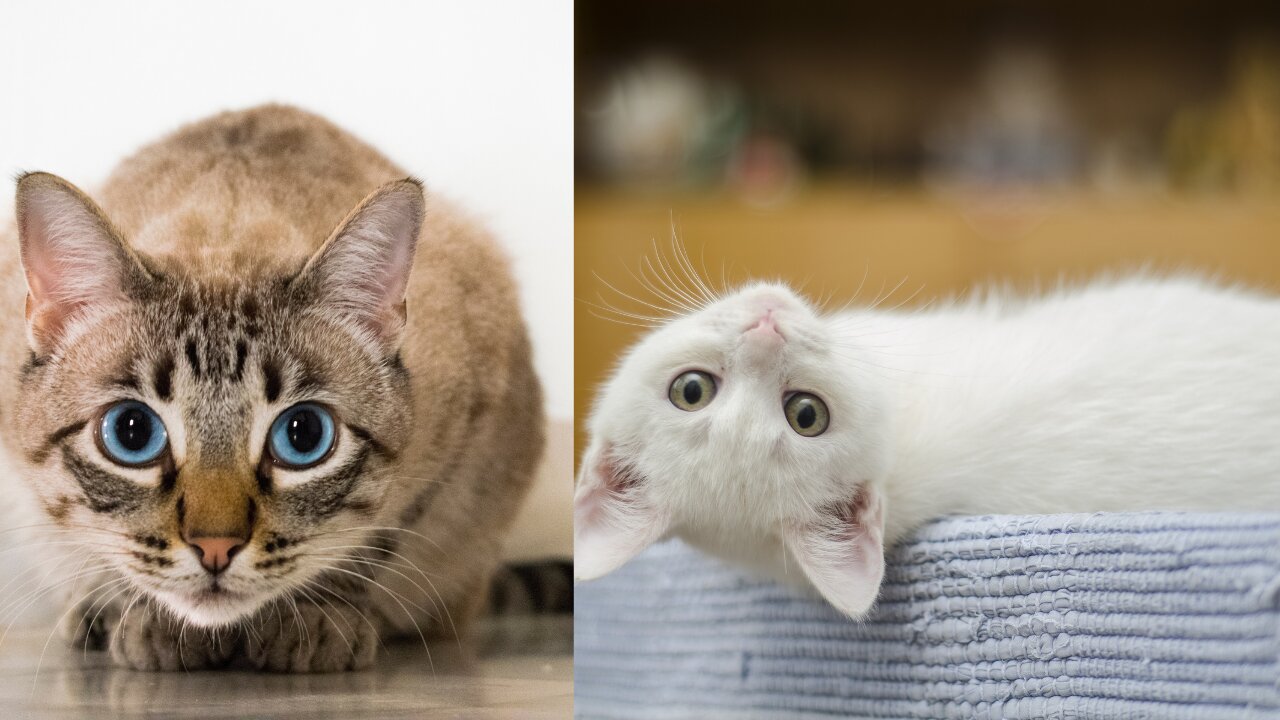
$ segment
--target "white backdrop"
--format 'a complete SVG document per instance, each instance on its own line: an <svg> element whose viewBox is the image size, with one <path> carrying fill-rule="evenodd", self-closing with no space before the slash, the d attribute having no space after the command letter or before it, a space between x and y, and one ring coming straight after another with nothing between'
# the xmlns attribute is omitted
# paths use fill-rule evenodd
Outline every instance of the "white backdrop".
<svg viewBox="0 0 1280 720"><path fill-rule="evenodd" d="M13 175L24 170L48 170L83 186L94 186L126 153L183 123L219 110L272 101L289 102L324 115L374 145L428 184L487 220L513 256L551 416L566 419L572 414L572 5L570 0L393 1L145 2L122 3L0 0L0 219L12 217Z"/></svg>

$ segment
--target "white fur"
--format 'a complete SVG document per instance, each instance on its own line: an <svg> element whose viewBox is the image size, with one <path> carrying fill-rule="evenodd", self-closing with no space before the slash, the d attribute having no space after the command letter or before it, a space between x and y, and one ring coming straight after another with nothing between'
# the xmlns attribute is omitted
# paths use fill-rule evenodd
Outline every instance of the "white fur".
<svg viewBox="0 0 1280 720"><path fill-rule="evenodd" d="M1131 277L1024 299L996 293L921 312L861 310L821 316L783 285L753 284L659 327L630 350L597 398L576 499L578 577L588 579L608 572L658 537L676 535L721 556L791 581L807 581L839 608L854 617L870 609L880 580L875 552L931 518L951 514L1018 514L1146 510L1280 510L1280 299L1188 278ZM810 439L793 432L783 415L783 399L792 391L812 392L830 406L830 429ZM669 402L668 389L675 376L693 368L718 377L719 393L705 409L686 413ZM771 309L785 341L770 345L748 331ZM873 503L844 521L831 508L848 508L857 497ZM609 469L615 466L629 470L626 486L609 485Z"/></svg>

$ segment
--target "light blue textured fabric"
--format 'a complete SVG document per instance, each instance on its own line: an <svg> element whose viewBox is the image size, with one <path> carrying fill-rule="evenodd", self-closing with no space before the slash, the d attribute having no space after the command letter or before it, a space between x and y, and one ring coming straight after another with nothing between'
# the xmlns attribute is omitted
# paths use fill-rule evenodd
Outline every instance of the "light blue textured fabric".
<svg viewBox="0 0 1280 720"><path fill-rule="evenodd" d="M1280 515L1137 513L945 519L931 524L892 550L878 608L864 623L854 623L804 593L745 575L675 542L659 544L607 578L577 585L575 596L575 715L584 719L869 717L874 718L1097 718L1156 719L1280 718Z"/></svg>

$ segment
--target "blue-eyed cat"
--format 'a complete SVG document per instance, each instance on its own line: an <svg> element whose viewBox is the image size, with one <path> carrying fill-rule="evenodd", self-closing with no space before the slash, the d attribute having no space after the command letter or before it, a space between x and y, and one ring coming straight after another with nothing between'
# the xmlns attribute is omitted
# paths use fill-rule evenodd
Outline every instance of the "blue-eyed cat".
<svg viewBox="0 0 1280 720"><path fill-rule="evenodd" d="M56 536L32 544L63 572L62 590L74 588L65 618L76 642L99 642L127 667L168 670L243 665L277 671L333 671L370 665L382 637L460 633L482 605L505 532L527 488L542 447L541 397L508 265L486 232L368 146L319 117L289 107L267 106L216 116L181 129L124 161L92 198L57 176L33 172L18 179L16 232L3 239L0 386L6 458L45 515L36 529Z"/></svg>

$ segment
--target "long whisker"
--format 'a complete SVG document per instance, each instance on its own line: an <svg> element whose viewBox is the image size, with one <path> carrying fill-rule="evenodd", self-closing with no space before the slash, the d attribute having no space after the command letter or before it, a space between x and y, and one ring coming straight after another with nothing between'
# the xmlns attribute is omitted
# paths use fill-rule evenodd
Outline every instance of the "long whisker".
<svg viewBox="0 0 1280 720"><path fill-rule="evenodd" d="M328 602L322 597L316 598L312 593L304 587L300 586L295 589L309 600L326 618L346 644L349 652L354 656L354 647L349 640L323 606L318 601Z"/></svg>
<svg viewBox="0 0 1280 720"><path fill-rule="evenodd" d="M343 573L356 577L385 592L393 601L397 603L414 626L425 648L427 648L427 642L425 636L413 615L401 600L402 596L374 579L366 577L358 573L334 566L328 566L326 570ZM430 614L426 610L406 598L407 601L421 612L429 616Z"/></svg>
<svg viewBox="0 0 1280 720"><path fill-rule="evenodd" d="M364 558L347 557L342 560L392 572L400 576L410 583L433 604L433 608L438 611L443 610L448 617L448 609L443 603L443 598L438 604L436 597L440 593L432 586L435 595L428 591L407 575L397 570L389 564L376 560ZM311 557L322 560L335 560L335 558L325 556L311 555ZM438 621L442 618L437 614L428 613L429 616ZM425 608L419 608L425 613ZM452 627L452 619L449 618L450 623ZM431 585L430 579L426 581Z"/></svg>

